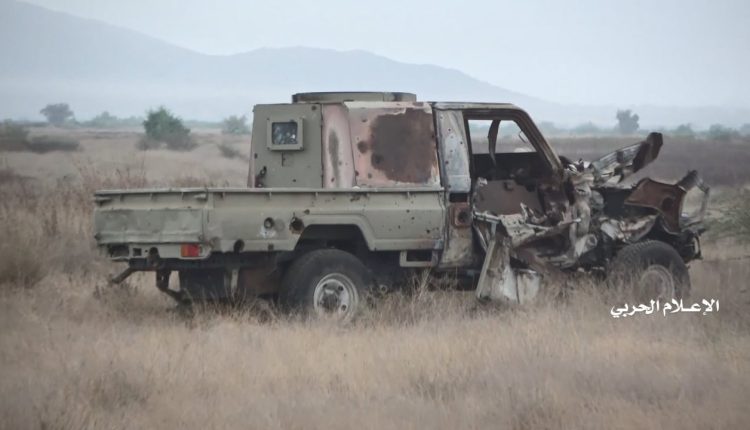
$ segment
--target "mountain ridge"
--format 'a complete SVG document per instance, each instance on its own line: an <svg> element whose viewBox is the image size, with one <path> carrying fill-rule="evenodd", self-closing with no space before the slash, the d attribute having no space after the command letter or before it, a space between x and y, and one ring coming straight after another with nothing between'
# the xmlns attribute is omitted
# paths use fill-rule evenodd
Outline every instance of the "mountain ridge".
<svg viewBox="0 0 750 430"><path fill-rule="evenodd" d="M590 121L600 124L614 124L615 107L565 105L535 98L474 78L461 70L428 64L410 64L359 49L343 51L305 47L264 48L228 55L211 55L181 47L129 29L106 23L15 1L1 1L0 6L0 100L12 101L0 104L0 117L37 117L40 107L52 102L68 102L80 118L90 117L104 110L124 116L141 114L149 108L165 104L183 117L217 120L231 114L249 113L255 103L284 102L295 92L343 90L404 91L416 93L421 100L487 101L515 103L529 111L535 118L570 125ZM700 116L711 122L731 123L750 116L748 109L733 110L707 107L689 108L636 107L644 123L671 124L695 121Z"/></svg>

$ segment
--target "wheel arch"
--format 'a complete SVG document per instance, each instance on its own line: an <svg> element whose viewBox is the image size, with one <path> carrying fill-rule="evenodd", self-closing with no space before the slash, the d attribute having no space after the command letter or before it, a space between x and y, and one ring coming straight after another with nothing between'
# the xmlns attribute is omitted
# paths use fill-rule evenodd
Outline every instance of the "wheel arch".
<svg viewBox="0 0 750 430"><path fill-rule="evenodd" d="M356 255L364 251L373 251L375 248L371 235L366 234L362 227L357 223L336 224L322 223L316 223L305 226L295 246L295 252L312 249L325 248L335 248L350 252Z"/></svg>

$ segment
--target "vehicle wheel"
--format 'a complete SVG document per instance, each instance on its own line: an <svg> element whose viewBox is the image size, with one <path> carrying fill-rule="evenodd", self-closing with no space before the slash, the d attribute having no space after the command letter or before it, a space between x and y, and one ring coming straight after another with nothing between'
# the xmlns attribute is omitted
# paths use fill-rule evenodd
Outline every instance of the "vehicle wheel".
<svg viewBox="0 0 750 430"><path fill-rule="evenodd" d="M690 290L690 282L688 268L679 254L672 246L660 241L649 240L625 246L617 254L611 263L608 278L611 284L624 286L630 289L633 299L644 304L652 300L671 301L669 300L687 298Z"/></svg>
<svg viewBox="0 0 750 430"><path fill-rule="evenodd" d="M281 285L281 300L286 305L308 317L331 317L344 322L352 321L366 307L368 297L374 286L373 276L360 260L351 254L337 249L322 249L306 253L293 262L284 275Z"/></svg>

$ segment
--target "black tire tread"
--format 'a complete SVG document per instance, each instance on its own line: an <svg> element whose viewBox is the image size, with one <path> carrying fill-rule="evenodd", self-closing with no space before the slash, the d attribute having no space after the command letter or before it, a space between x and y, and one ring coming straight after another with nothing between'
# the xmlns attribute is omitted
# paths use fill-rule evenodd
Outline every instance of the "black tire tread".
<svg viewBox="0 0 750 430"><path fill-rule="evenodd" d="M345 271L352 272L362 279L364 286L354 280L358 287L360 298L360 305L367 302L367 296L372 289L371 276L368 269L356 256L341 250L333 249L320 249L308 252L295 260L288 268L282 279L280 291L280 301L284 306L304 312L309 312L311 303L308 303L311 293L310 289L311 285L310 278L324 267L339 266Z"/></svg>
<svg viewBox="0 0 750 430"><path fill-rule="evenodd" d="M660 264L670 269L676 282L675 293L678 298L684 298L688 296L690 291L690 280L687 266L677 251L670 245L664 242L656 240L647 240L625 246L616 254L609 267L609 278L615 281L631 279L641 270L645 269L649 264Z"/></svg>

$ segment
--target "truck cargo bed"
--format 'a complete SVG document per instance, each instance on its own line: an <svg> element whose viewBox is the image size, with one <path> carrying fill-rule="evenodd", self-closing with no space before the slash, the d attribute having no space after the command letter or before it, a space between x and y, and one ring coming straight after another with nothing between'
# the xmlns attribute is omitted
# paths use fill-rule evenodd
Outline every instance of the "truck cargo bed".
<svg viewBox="0 0 750 430"><path fill-rule="evenodd" d="M202 244L205 248L199 258L206 258L210 252L235 252L239 245L243 251L290 251L294 249L304 228L311 225L351 225L359 228L371 250L436 249L442 244L444 218L444 197L442 188L415 187L392 189L315 189L305 188L263 189L241 188L203 188L116 190L99 191L95 194L96 208L94 216L95 237L99 245L110 249L110 256L115 248L121 259L133 258L158 244L161 257L179 257L179 245L186 243Z"/></svg>

